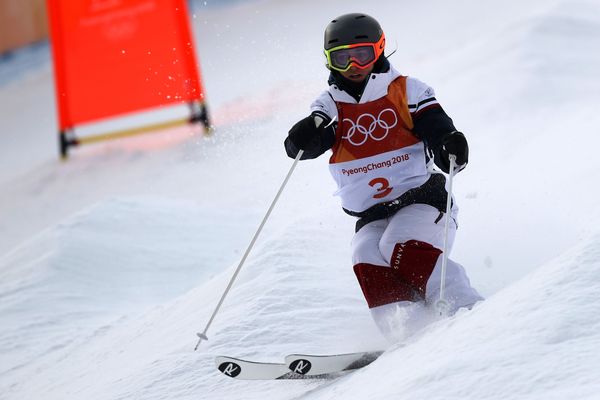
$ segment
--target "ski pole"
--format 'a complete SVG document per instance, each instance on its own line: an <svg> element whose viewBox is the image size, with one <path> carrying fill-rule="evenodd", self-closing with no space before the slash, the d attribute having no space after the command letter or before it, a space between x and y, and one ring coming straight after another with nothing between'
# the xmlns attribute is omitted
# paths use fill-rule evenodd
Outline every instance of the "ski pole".
<svg viewBox="0 0 600 400"><path fill-rule="evenodd" d="M435 306L440 316L446 315L449 309L449 304L445 298L445 285L448 254L448 235L449 223L451 218L452 188L455 165L456 165L456 156L450 153L449 158L450 164L448 176L448 191L446 209L446 217L444 229L444 237L443 252L440 287L440 297Z"/></svg>
<svg viewBox="0 0 600 400"><path fill-rule="evenodd" d="M199 339L194 349L195 352L201 343L202 340L208 340L206 334L215 317L224 301L244 263L255 243L263 228L282 192L300 159L304 151L300 150L297 155L283 182L264 217L253 237L234 273L229 282L216 307L214 311L202 333L196 333Z"/></svg>

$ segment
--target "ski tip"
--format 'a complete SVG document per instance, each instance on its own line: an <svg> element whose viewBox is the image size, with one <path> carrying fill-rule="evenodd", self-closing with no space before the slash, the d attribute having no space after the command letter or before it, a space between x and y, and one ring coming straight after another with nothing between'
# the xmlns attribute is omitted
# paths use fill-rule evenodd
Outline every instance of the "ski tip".
<svg viewBox="0 0 600 400"><path fill-rule="evenodd" d="M225 375L231 378L246 380L262 380L285 379L292 379L287 376L291 373L290 372L285 364L281 363L259 362L245 360L231 357L221 356L215 357L215 363L218 370Z"/></svg>
<svg viewBox="0 0 600 400"><path fill-rule="evenodd" d="M234 359L223 357L215 357L215 363L218 370L225 375L229 377L234 378L238 377L242 371L241 365L233 360Z"/></svg>

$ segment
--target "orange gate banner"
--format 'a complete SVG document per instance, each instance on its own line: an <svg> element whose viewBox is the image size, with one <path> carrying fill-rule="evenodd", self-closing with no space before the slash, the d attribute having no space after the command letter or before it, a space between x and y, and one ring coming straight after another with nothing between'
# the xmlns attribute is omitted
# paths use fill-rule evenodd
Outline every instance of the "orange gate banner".
<svg viewBox="0 0 600 400"><path fill-rule="evenodd" d="M170 104L201 101L204 97L189 24L186 0L47 0L51 37L60 131L71 129L76 125L127 113Z"/></svg>

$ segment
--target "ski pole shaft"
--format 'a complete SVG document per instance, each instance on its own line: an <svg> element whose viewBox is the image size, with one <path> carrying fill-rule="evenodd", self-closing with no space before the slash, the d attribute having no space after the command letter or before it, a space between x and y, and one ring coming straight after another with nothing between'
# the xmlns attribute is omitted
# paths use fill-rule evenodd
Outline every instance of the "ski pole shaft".
<svg viewBox="0 0 600 400"><path fill-rule="evenodd" d="M231 288L250 252L257 240L274 207L285 187L298 163L304 151L300 150L297 155L284 180L260 224L242 258L228 284L202 333L196 333L199 339L194 349L196 351L203 340L208 340L206 334L209 328L218 312Z"/></svg>
<svg viewBox="0 0 600 400"><path fill-rule="evenodd" d="M451 217L452 195L452 190L454 171L456 164L456 155L450 154L449 158L450 164L448 177L448 181L446 211L446 216L444 230L444 236L443 253L440 283L440 296L437 304L437 308L441 316L442 315L447 312L448 304L445 298L445 285L448 255L448 230Z"/></svg>

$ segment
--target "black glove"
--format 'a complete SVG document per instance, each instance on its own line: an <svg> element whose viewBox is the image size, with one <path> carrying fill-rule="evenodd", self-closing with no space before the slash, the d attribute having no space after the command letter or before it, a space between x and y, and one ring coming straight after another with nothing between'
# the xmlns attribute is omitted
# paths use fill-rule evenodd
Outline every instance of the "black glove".
<svg viewBox="0 0 600 400"><path fill-rule="evenodd" d="M314 112L312 115L305 118L296 123L290 130L287 137L284 142L286 152L289 157L295 158L300 150L305 151L300 159L313 159L318 157L333 147L335 140L336 124L331 122L330 118Z"/></svg>
<svg viewBox="0 0 600 400"><path fill-rule="evenodd" d="M289 139L295 147L302 150L306 150L315 146L313 144L319 136L320 131L317 127L313 116L311 115L297 122L290 130L288 134Z"/></svg>
<svg viewBox="0 0 600 400"><path fill-rule="evenodd" d="M455 131L454 132L446 133L443 137L439 148L435 158L436 165L443 171L447 173L449 172L450 166L449 155L452 154L456 156L456 164L460 171L465 167L468 162L468 156L469 150L467 141L464 135L461 132Z"/></svg>

